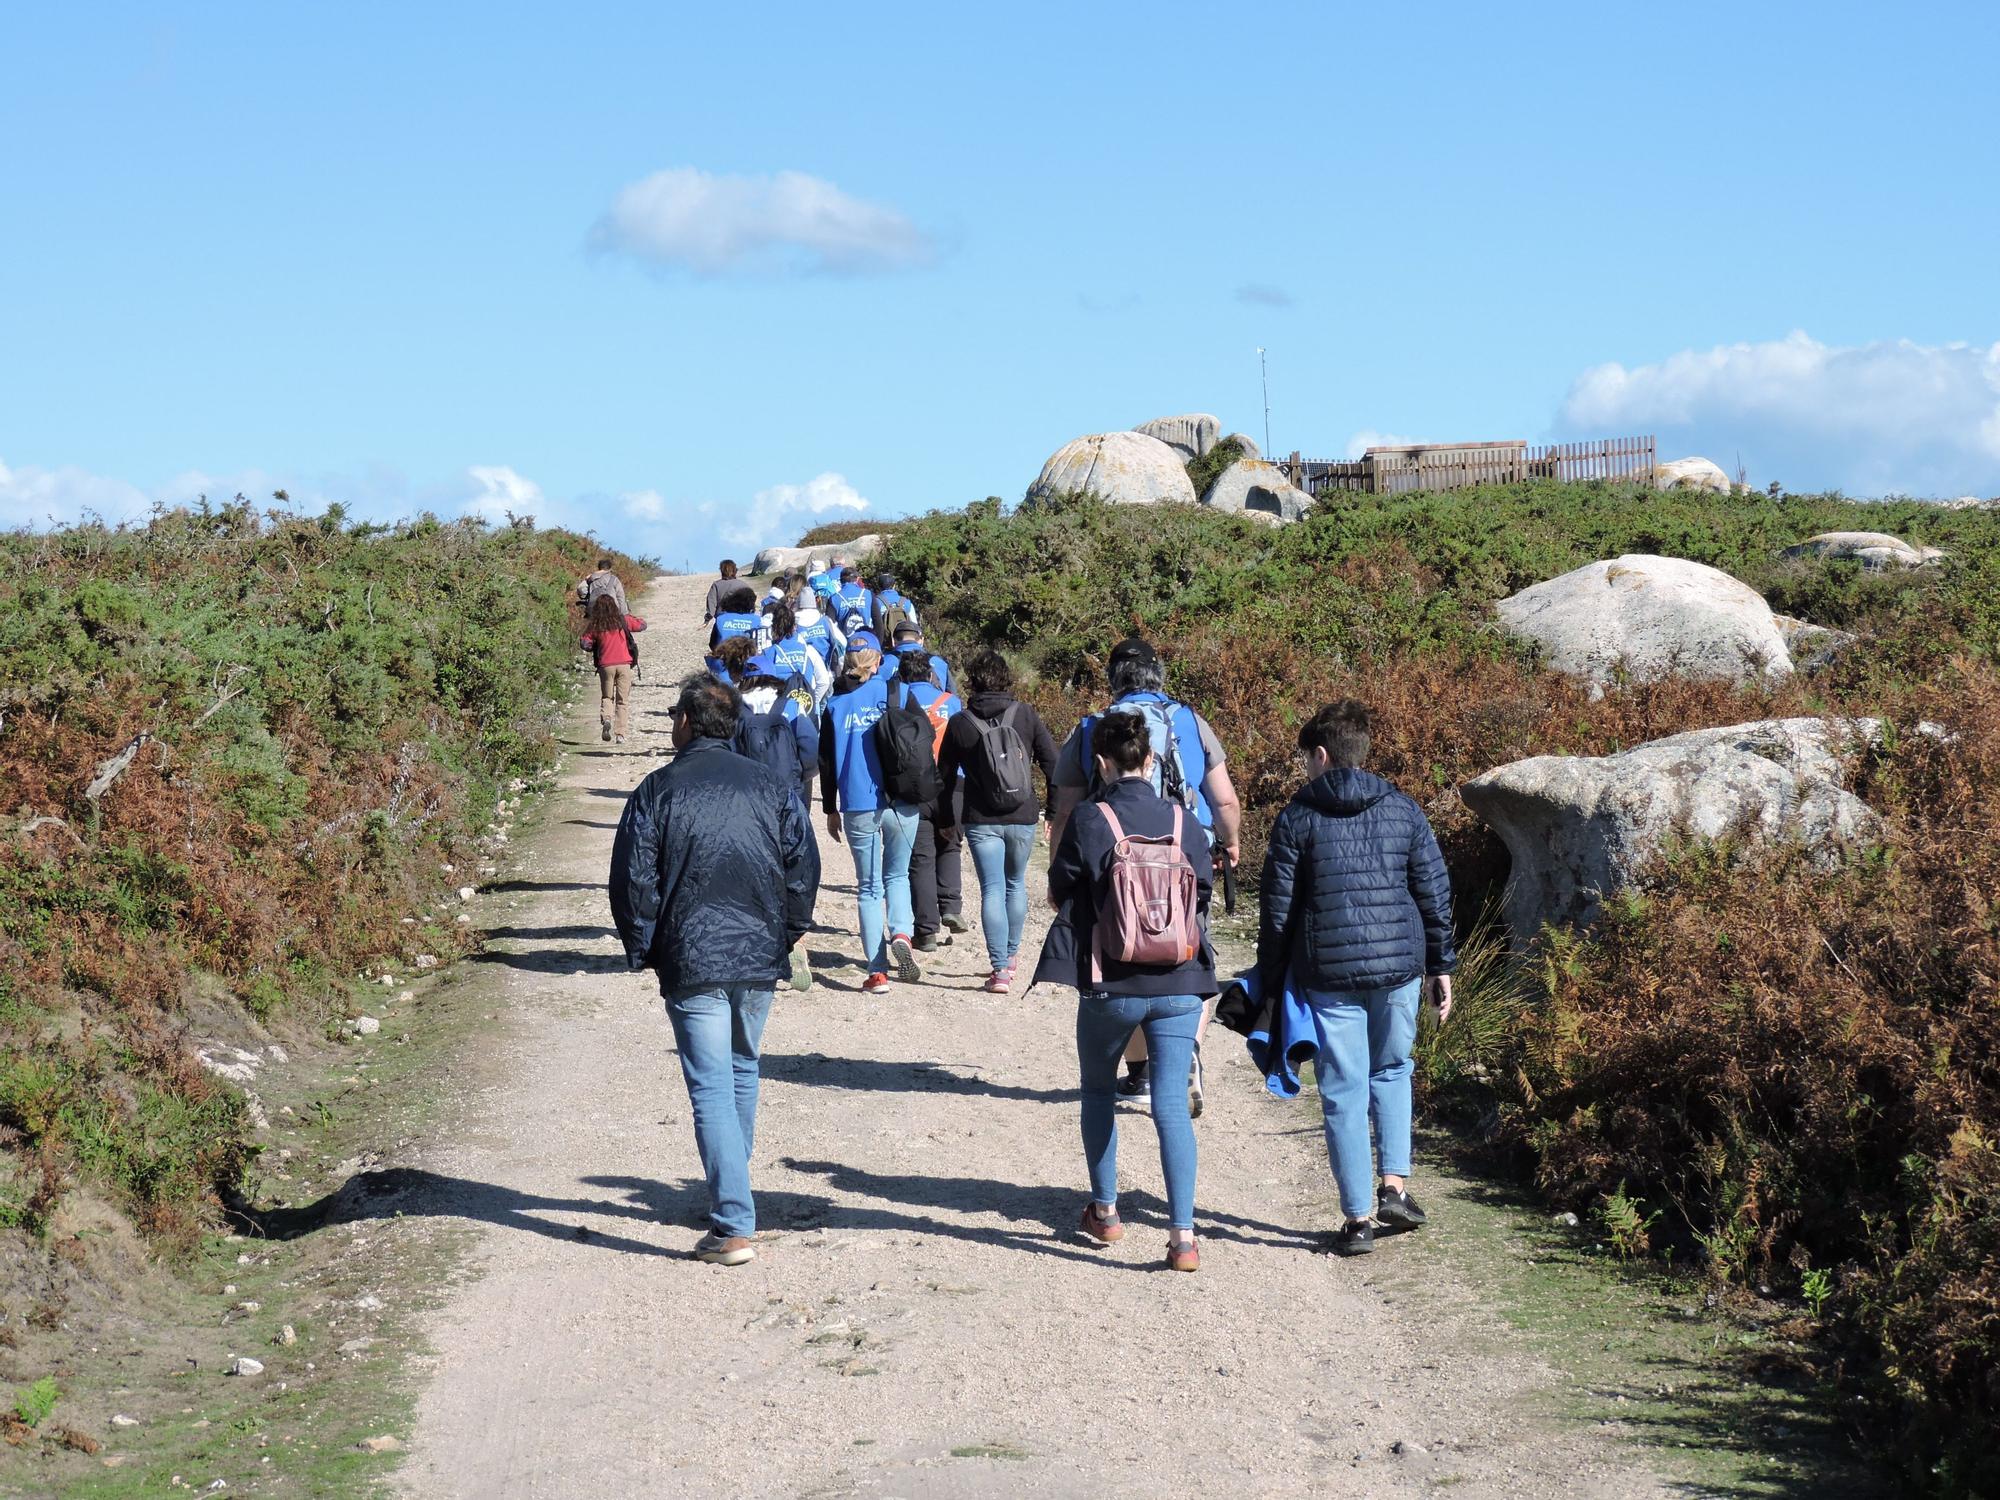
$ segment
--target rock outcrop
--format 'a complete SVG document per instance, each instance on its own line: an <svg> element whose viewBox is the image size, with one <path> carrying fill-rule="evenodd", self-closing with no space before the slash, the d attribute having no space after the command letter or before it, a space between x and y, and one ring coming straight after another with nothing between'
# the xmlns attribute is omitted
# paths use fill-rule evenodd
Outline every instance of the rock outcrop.
<svg viewBox="0 0 2000 1500"><path fill-rule="evenodd" d="M1659 463L1653 471L1654 489L1667 490L1683 485L1699 490L1728 494L1733 488L1729 477L1719 466L1706 458L1691 457Z"/></svg>
<svg viewBox="0 0 2000 1500"><path fill-rule="evenodd" d="M1866 569L1873 571L1926 566L1940 561L1947 554L1935 547L1918 547L1890 534L1866 532L1833 532L1820 534L1785 549L1782 555L1789 559L1841 559L1857 561Z"/></svg>
<svg viewBox="0 0 2000 1500"><path fill-rule="evenodd" d="M1843 787L1843 754L1880 738L1880 720L1827 721L1794 717L1680 734L1607 757L1544 756L1518 761L1484 773L1461 788L1463 800L1499 834L1513 859L1504 912L1517 942L1529 942L1545 923L1580 924L1596 919L1604 898L1635 881L1671 837L1744 838L1753 843L1798 842L1830 858L1843 846L1868 837L1877 824L1874 813Z"/></svg>
<svg viewBox="0 0 2000 1500"><path fill-rule="evenodd" d="M761 577L803 568L815 572L836 556L862 562L871 554L881 549L888 539L886 532L865 535L848 542L810 547L767 547L757 553L750 570L751 575Z"/></svg>
<svg viewBox="0 0 2000 1500"><path fill-rule="evenodd" d="M1644 681L1672 675L1741 681L1789 677L1794 668L1784 638L1767 603L1754 589L1717 569L1683 559L1646 555L1629 555L1584 566L1502 600L1494 607L1501 625L1513 635L1538 643L1549 666L1607 686L1622 674Z"/></svg>
<svg viewBox="0 0 2000 1500"><path fill-rule="evenodd" d="M1233 463L1214 480L1199 502L1206 507L1243 514L1277 523L1301 520L1315 504L1314 497L1293 485L1284 469L1263 459L1245 458Z"/></svg>
<svg viewBox="0 0 2000 1500"><path fill-rule="evenodd" d="M1246 434L1237 432L1228 434L1220 441L1235 443L1244 458L1259 458L1263 456L1260 448L1256 442Z"/></svg>
<svg viewBox="0 0 2000 1500"><path fill-rule="evenodd" d="M1052 455L1026 493L1026 503L1033 505L1065 492L1092 492L1113 503L1138 504L1173 502L1193 504L1196 499L1181 451L1155 437L1137 432L1115 432L1083 436L1066 444Z"/></svg>
<svg viewBox="0 0 2000 1500"><path fill-rule="evenodd" d="M1861 639L1854 633L1817 625L1790 616L1774 614L1773 619L1784 639L1795 669L1800 672L1810 673L1820 671Z"/></svg>
<svg viewBox="0 0 2000 1500"><path fill-rule="evenodd" d="M1218 417L1203 413L1190 413L1154 419L1136 426L1133 432L1153 437L1181 452L1183 462L1202 456L1214 447L1220 435L1220 423Z"/></svg>

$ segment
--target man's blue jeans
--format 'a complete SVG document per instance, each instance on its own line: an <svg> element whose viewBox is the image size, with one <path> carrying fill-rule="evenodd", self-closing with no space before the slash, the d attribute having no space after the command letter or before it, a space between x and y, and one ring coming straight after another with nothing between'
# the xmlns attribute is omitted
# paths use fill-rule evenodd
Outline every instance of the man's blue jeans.
<svg viewBox="0 0 2000 1500"><path fill-rule="evenodd" d="M1345 1216L1351 1220L1369 1218L1375 1210L1376 1175L1371 1172L1370 1125L1372 1120L1381 1176L1408 1176L1411 1164L1411 1060L1422 981L1413 979L1400 987L1370 991L1306 992L1305 997L1313 1013L1319 1048L1315 1066L1328 1152Z"/></svg>
<svg viewBox="0 0 2000 1500"><path fill-rule="evenodd" d="M1082 1136L1094 1201L1109 1208L1117 1202L1117 1141L1115 1089L1120 1058L1133 1031L1143 1026L1152 1063L1151 1110L1158 1137L1171 1229L1192 1229L1197 1152L1189 1111L1188 1083L1203 1001L1194 995L1146 997L1083 991L1079 996L1076 1028L1082 1092Z"/></svg>
<svg viewBox="0 0 2000 1500"><path fill-rule="evenodd" d="M965 830L965 838L981 888L981 922L991 968L998 971L1019 953L1028 909L1027 873L1036 837L1036 824L970 825Z"/></svg>
<svg viewBox="0 0 2000 1500"><path fill-rule="evenodd" d="M757 1229L747 1167L754 1143L761 1040L773 999L772 989L733 986L678 990L665 998L693 1114L697 1147L707 1181L713 1231L725 1237L753 1237Z"/></svg>
<svg viewBox="0 0 2000 1500"><path fill-rule="evenodd" d="M913 806L886 805L872 811L843 813L842 830L855 864L860 933L866 963L871 974L888 972L887 938L899 934L914 934L914 917L909 878L910 861L918 829L919 810Z"/></svg>

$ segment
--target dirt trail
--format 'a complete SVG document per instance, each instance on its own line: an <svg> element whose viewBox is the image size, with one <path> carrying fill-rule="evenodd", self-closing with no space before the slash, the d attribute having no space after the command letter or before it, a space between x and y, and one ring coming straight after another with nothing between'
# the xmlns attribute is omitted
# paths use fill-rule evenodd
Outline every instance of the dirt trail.
<svg viewBox="0 0 2000 1500"><path fill-rule="evenodd" d="M860 995L850 858L827 839L811 993L780 992L768 1032L754 1181L764 1235L755 1263L721 1270L685 1258L706 1216L687 1103L654 979L623 973L601 886L623 797L661 759L671 682L696 662L705 576L660 580L637 606L651 623L631 745L599 745L593 700L578 703L569 738L578 746L514 887L528 896L492 943L505 971L506 1050L466 1124L426 1162L459 1185L428 1210L485 1222L477 1275L429 1321L433 1357L402 1482L411 1496L960 1496L1291 1495L1355 1485L1375 1493L1623 1497L1668 1493L1631 1449L1596 1431L1555 1430L1527 1415L1554 1375L1478 1313L1419 1315L1392 1301L1381 1271L1393 1241L1371 1261L1342 1262L1322 1253L1336 1211L1314 1114L1269 1100L1232 1037L1213 1034L1197 1200L1204 1269L1194 1277L1165 1273L1158 1157L1149 1120L1121 1111L1123 1207L1132 1231L1120 1247L1090 1248L1072 1230L1083 1197L1070 991L986 996L976 934L933 956L925 985ZM1445 1288L1438 1304L1477 1308L1478 1287ZM1035 912L1025 953L1037 952L1047 913Z"/></svg>

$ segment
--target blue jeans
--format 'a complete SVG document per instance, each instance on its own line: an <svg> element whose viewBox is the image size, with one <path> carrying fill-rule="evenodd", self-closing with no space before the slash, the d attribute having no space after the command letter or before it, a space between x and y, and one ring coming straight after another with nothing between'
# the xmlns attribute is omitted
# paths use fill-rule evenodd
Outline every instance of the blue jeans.
<svg viewBox="0 0 2000 1500"><path fill-rule="evenodd" d="M860 932L865 961L871 974L888 972L887 938L914 933L914 918L909 878L910 861L918 829L919 810L912 806L884 806L875 810L843 813L842 831L855 864Z"/></svg>
<svg viewBox="0 0 2000 1500"><path fill-rule="evenodd" d="M1144 1028L1151 1059L1151 1110L1158 1137L1171 1229L1192 1229L1197 1147L1189 1113L1188 1081L1203 1001L1194 995L1131 996L1082 991L1079 996L1076 1030L1082 1092L1082 1135L1093 1200L1108 1207L1115 1206L1117 1137L1115 1089L1120 1058L1134 1029Z"/></svg>
<svg viewBox="0 0 2000 1500"><path fill-rule="evenodd" d="M997 971L1018 954L1026 921L1028 898L1026 877L1036 837L1035 824L972 825L965 828L965 838L981 888L981 922L991 968Z"/></svg>
<svg viewBox="0 0 2000 1500"><path fill-rule="evenodd" d="M1329 1158L1347 1219L1371 1217L1375 1208L1376 1176L1371 1173L1370 1124L1372 1120L1381 1176L1408 1176L1411 1164L1411 1052L1416 1032L1422 980L1412 980L1399 987L1370 991L1305 992L1313 1014L1319 1049L1315 1067Z"/></svg>
<svg viewBox="0 0 2000 1500"><path fill-rule="evenodd" d="M681 990L665 997L693 1114L697 1147L707 1181L713 1231L725 1237L752 1237L757 1229L747 1167L753 1146L758 1097L760 1045L773 998L772 989L738 986Z"/></svg>

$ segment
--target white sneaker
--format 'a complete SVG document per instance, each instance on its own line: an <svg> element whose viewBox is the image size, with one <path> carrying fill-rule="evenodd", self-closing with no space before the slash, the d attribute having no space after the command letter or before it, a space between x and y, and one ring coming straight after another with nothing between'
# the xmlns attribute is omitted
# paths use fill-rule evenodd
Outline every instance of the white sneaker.
<svg viewBox="0 0 2000 1500"><path fill-rule="evenodd" d="M756 1258L753 1243L749 1238L723 1236L711 1230L697 1243L692 1257L701 1262L725 1266L740 1265Z"/></svg>

